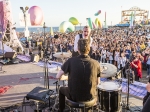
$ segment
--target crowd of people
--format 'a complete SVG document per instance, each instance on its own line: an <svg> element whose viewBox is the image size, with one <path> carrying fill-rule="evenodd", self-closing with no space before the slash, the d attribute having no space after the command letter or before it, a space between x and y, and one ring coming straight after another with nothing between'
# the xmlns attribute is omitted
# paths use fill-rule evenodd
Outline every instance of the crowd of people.
<svg viewBox="0 0 150 112"><path fill-rule="evenodd" d="M118 71L121 70L123 71L123 77L127 78L126 77L125 68L128 62L132 65L131 67L134 72L136 81L139 81L139 78L142 78L142 68L146 70L147 70L147 74L146 79L150 76L150 47L150 41L149 37L150 33L150 28L127 28L111 27L113 28L105 29L96 29L91 31L90 35L92 38L91 46L92 50L90 54L90 57L102 63L110 63L115 65L118 69ZM43 36L38 36L35 34L31 34L33 35L31 41L26 41L26 47L30 49L30 53L31 55L33 50L37 45L38 47L38 52L40 56L42 51L46 48L45 52L47 55L51 55L51 59L57 62L57 58L56 58L52 55L57 52L71 52L73 53L75 49L74 48L75 39L76 35L81 34L84 32L80 30L75 32L65 33L55 32L55 35L51 38L50 34L46 33L46 38L44 38L44 34L40 34Z"/></svg>

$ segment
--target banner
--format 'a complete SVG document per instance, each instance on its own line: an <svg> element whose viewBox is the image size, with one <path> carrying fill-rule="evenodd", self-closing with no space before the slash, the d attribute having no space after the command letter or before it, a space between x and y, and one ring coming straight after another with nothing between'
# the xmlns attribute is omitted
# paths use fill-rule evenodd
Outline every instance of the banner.
<svg viewBox="0 0 150 112"><path fill-rule="evenodd" d="M24 14L21 14L20 12L19 16L19 20L20 26L24 26L25 28L25 21ZM27 26L31 26L30 18L30 14L26 14L26 22Z"/></svg>
<svg viewBox="0 0 150 112"><path fill-rule="evenodd" d="M3 5L3 1L0 1L0 33L4 32L4 16Z"/></svg>

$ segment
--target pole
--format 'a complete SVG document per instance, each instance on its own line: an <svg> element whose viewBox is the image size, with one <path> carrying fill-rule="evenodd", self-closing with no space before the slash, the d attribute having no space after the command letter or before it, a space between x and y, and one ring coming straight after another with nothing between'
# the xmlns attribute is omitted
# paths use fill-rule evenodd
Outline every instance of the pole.
<svg viewBox="0 0 150 112"><path fill-rule="evenodd" d="M80 23L80 31L81 29L81 24L83 23Z"/></svg>
<svg viewBox="0 0 150 112"><path fill-rule="evenodd" d="M46 44L46 39L45 30L46 26L45 25L45 21L43 26L44 30L44 51L43 56L44 54L43 58L44 56L45 67L44 65L45 77L45 83L44 83L46 88L49 89L49 81L48 71L48 67L47 63L48 65L48 60L46 56L46 49L47 51Z"/></svg>
<svg viewBox="0 0 150 112"><path fill-rule="evenodd" d="M28 42L29 30L28 32L27 20L26 11L23 11L25 24L25 35L27 39Z"/></svg>
<svg viewBox="0 0 150 112"><path fill-rule="evenodd" d="M106 11L105 13L105 29L106 27Z"/></svg>
<svg viewBox="0 0 150 112"><path fill-rule="evenodd" d="M122 17L123 19L122 15L123 17L122 10L122 5L121 7L121 22L119 23L122 23Z"/></svg>
<svg viewBox="0 0 150 112"><path fill-rule="evenodd" d="M129 73L128 73L128 90L127 90L127 110L131 109L129 108L129 84L130 84L130 71L129 71ZM130 66L130 65L129 65ZM129 70L130 70L130 69Z"/></svg>

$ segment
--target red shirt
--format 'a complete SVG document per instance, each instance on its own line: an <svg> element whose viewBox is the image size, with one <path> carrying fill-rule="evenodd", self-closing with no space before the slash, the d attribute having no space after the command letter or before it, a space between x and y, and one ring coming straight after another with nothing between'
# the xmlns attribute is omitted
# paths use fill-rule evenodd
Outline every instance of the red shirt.
<svg viewBox="0 0 150 112"><path fill-rule="evenodd" d="M138 66L138 67L137 69L131 62L131 67L134 68L136 68L137 71L137 75L141 78L142 78L142 65L140 60L136 61L134 61L134 64ZM135 73L135 75L136 75L136 74Z"/></svg>

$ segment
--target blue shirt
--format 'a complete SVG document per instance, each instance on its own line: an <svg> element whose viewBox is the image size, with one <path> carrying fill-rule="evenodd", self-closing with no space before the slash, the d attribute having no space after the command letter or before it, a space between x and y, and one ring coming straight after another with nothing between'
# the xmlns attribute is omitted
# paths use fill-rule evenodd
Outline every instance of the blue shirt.
<svg viewBox="0 0 150 112"><path fill-rule="evenodd" d="M126 54L126 58L129 59L130 57L131 51L127 49L126 48L125 53L127 53L129 54Z"/></svg>

